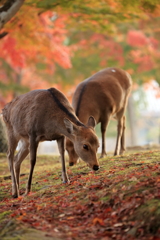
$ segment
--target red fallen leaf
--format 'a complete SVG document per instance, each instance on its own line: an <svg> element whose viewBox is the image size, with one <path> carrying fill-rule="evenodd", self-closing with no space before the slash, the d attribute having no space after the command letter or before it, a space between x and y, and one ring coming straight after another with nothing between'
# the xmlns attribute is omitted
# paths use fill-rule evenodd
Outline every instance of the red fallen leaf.
<svg viewBox="0 0 160 240"><path fill-rule="evenodd" d="M100 183L94 183L96 184L92 184L89 188L98 188L98 189L102 188L102 184Z"/></svg>
<svg viewBox="0 0 160 240"><path fill-rule="evenodd" d="M40 223L38 222L34 222L36 223L32 223L32 227L33 225L35 227L40 225Z"/></svg>
<svg viewBox="0 0 160 240"><path fill-rule="evenodd" d="M76 218L73 216L69 216L71 217L67 217L67 219L71 220Z"/></svg>
<svg viewBox="0 0 160 240"><path fill-rule="evenodd" d="M19 195L18 200L20 200L24 198L23 194L22 196L20 196Z"/></svg>
<svg viewBox="0 0 160 240"><path fill-rule="evenodd" d="M107 213L112 211L111 207L109 207L105 209L104 212Z"/></svg>
<svg viewBox="0 0 160 240"><path fill-rule="evenodd" d="M13 217L17 216L17 213L13 213L9 216Z"/></svg>
<svg viewBox="0 0 160 240"><path fill-rule="evenodd" d="M40 210L44 208L40 205L38 205L37 208L37 210Z"/></svg>
<svg viewBox="0 0 160 240"><path fill-rule="evenodd" d="M23 218L22 221L26 223L31 223L33 221L27 218Z"/></svg>
<svg viewBox="0 0 160 240"><path fill-rule="evenodd" d="M93 225L100 224L101 226L105 226L103 219L98 218L94 218L93 221Z"/></svg>
<svg viewBox="0 0 160 240"><path fill-rule="evenodd" d="M47 176L51 176L52 174L51 173L47 173Z"/></svg>
<svg viewBox="0 0 160 240"><path fill-rule="evenodd" d="M16 218L17 220L21 221L26 214L27 213L23 213L23 215L20 215L20 216Z"/></svg>
<svg viewBox="0 0 160 240"><path fill-rule="evenodd" d="M158 168L159 168L159 165L156 165L153 167Z"/></svg>
<svg viewBox="0 0 160 240"><path fill-rule="evenodd" d="M59 179L59 177L55 177L52 179L57 180Z"/></svg>
<svg viewBox="0 0 160 240"><path fill-rule="evenodd" d="M30 192L29 191L28 196L31 196L36 193L34 192ZM32 199L30 202L34 202Z"/></svg>

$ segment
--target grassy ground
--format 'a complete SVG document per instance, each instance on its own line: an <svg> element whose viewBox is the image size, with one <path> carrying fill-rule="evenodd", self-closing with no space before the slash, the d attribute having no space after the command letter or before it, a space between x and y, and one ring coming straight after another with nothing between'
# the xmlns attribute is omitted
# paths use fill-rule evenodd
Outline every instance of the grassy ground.
<svg viewBox="0 0 160 240"><path fill-rule="evenodd" d="M114 157L110 156L100 160L101 169L94 173L82 162L72 167L67 166L67 170L70 180L70 184L62 184L61 179L61 166L59 162L59 157L45 156L38 156L33 178L32 191L29 196L16 199L12 199L11 192L11 182L6 157L0 154L0 239L5 240L22 240L51 239L62 240L93 239L99 240L122 239L151 239L156 240L160 239L160 150L150 150L134 152L128 152L123 156ZM27 158L22 164L21 172L20 193L24 193L29 171L29 161Z"/></svg>

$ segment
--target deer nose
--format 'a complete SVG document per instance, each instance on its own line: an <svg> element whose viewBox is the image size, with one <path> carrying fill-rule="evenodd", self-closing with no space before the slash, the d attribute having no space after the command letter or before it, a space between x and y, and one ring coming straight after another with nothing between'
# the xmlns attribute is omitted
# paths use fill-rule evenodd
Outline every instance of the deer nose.
<svg viewBox="0 0 160 240"><path fill-rule="evenodd" d="M71 162L70 161L69 166L73 166L74 164L75 163Z"/></svg>
<svg viewBox="0 0 160 240"><path fill-rule="evenodd" d="M93 170L97 171L99 168L99 166L98 165L94 165L93 168Z"/></svg>

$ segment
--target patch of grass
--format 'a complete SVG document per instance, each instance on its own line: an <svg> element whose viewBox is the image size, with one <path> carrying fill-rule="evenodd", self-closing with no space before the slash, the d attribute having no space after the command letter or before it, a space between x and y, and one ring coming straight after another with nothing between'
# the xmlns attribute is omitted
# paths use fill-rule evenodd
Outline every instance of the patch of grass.
<svg viewBox="0 0 160 240"><path fill-rule="evenodd" d="M153 199L149 200L139 207L134 213L131 218L132 221L138 221L142 224L141 225L140 227L144 229L147 235L148 234L155 235L158 231L160 228L160 203L159 199ZM136 230L135 237L137 233L137 231Z"/></svg>
<svg viewBox="0 0 160 240"><path fill-rule="evenodd" d="M5 217L11 213L11 211L5 211L1 213L0 214L0 221L4 219Z"/></svg>
<svg viewBox="0 0 160 240"><path fill-rule="evenodd" d="M139 207L135 213L136 215L137 213L137 217L142 220L142 219L144 220L145 218L147 222L147 220L151 215L153 216L157 216L159 219L160 222L160 203L159 199L150 199L152 200L147 200L149 201L145 202L145 204Z"/></svg>
<svg viewBox="0 0 160 240"><path fill-rule="evenodd" d="M0 229L0 239L7 240L37 240L35 239L44 240L60 240L60 238L52 236L52 237L48 235L48 233L44 231L44 232L36 230L37 229L27 228L27 227L20 224L16 221L14 220L10 220L12 221L8 221L4 227L3 225L3 229Z"/></svg>

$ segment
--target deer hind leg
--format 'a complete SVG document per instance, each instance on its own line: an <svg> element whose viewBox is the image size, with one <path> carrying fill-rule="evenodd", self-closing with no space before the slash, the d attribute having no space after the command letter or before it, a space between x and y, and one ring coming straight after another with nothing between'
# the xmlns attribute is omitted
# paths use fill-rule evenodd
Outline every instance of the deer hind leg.
<svg viewBox="0 0 160 240"><path fill-rule="evenodd" d="M28 154L29 152L29 144L27 140L25 141L26 140L21 140L21 145L19 150L14 159L15 166L15 170L16 176L18 187L19 189L19 181L20 171L20 167L22 162Z"/></svg>
<svg viewBox="0 0 160 240"><path fill-rule="evenodd" d="M120 149L120 145L122 142L123 141L124 143L124 136L123 134L124 130L124 126L123 124L124 120L123 116L124 112L124 109L121 110L121 111L117 113L118 124L117 127L117 135L116 146L115 150L114 155L119 155Z"/></svg>
<svg viewBox="0 0 160 240"><path fill-rule="evenodd" d="M65 150L64 141L65 141L64 137L60 137L62 138L57 139L57 141L59 152L61 156L62 171L62 175L63 183L67 183L68 182L69 184L69 181L66 170L65 161L65 156L64 154Z"/></svg>
<svg viewBox="0 0 160 240"><path fill-rule="evenodd" d="M17 198L19 194L18 188L17 181L15 173L14 160L14 155L18 142L18 141L12 133L12 131L8 131L8 150L7 155L9 167L11 175L12 185L12 194L13 198Z"/></svg>
<svg viewBox="0 0 160 240"><path fill-rule="evenodd" d="M36 162L36 158L38 143L36 140L36 139L35 135L31 135L29 139L29 144L30 160L30 171L27 184L26 189L26 191L24 195L27 195L31 190L31 186L33 173Z"/></svg>
<svg viewBox="0 0 160 240"><path fill-rule="evenodd" d="M123 116L122 132L121 141L120 155L124 155L123 154L125 151L125 127L126 129L125 122L125 116Z"/></svg>
<svg viewBox="0 0 160 240"><path fill-rule="evenodd" d="M100 158L102 158L106 155L107 155L105 148L106 148L106 143L105 136L106 130L109 122L109 118L107 115L107 117L104 122L103 120L101 123L101 127L102 141L102 149Z"/></svg>

